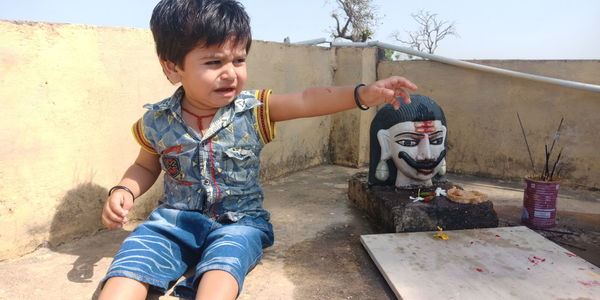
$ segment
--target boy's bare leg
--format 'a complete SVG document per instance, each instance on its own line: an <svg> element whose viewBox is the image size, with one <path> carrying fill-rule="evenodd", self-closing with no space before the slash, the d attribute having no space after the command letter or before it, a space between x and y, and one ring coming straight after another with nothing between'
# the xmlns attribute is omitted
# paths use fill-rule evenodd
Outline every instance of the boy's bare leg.
<svg viewBox="0 0 600 300"><path fill-rule="evenodd" d="M100 294L98 300L128 299L135 300L145 300L148 292L148 285L133 279L124 277L110 277L107 281Z"/></svg>
<svg viewBox="0 0 600 300"><path fill-rule="evenodd" d="M198 291L196 296L196 300L234 300L237 298L238 290L238 284L236 279L228 272L220 270L211 270L203 274L198 287Z"/></svg>

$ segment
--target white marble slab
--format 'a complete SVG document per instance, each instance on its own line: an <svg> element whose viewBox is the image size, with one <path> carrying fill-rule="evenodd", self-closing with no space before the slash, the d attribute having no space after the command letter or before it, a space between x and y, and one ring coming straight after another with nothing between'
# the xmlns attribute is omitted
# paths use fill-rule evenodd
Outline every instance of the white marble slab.
<svg viewBox="0 0 600 300"><path fill-rule="evenodd" d="M361 236L361 241L399 299L408 300L433 299L487 299L600 299L600 269L543 237L527 227L493 228L450 231L443 231L450 238L446 241L436 237L436 232L398 233L366 235Z"/></svg>

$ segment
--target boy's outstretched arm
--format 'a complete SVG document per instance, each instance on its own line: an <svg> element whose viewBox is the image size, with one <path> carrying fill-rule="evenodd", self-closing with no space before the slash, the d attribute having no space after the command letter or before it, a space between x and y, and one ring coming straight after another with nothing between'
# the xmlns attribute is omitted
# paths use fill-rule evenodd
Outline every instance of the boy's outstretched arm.
<svg viewBox="0 0 600 300"><path fill-rule="evenodd" d="M127 187L133 194L137 198L150 188L160 174L161 170L158 154L152 154L146 150L140 149L138 156L133 164L127 170L118 185ZM126 217L129 211L133 206L134 199L130 193L123 189L114 189L111 194L107 199L104 206L102 216L102 224L110 229L118 228L128 221Z"/></svg>
<svg viewBox="0 0 600 300"><path fill-rule="evenodd" d="M347 86L343 87L316 87L310 88L298 93L271 95L269 99L269 105L270 119L274 122L300 118L325 115L345 110L352 109L357 107L354 96L355 86ZM417 86L405 78L397 76L393 76L362 87L357 89L359 104L370 107L385 103L392 103L397 110L401 106L400 102L395 98L398 96L402 97L406 103L410 103L409 95L404 89L416 90Z"/></svg>

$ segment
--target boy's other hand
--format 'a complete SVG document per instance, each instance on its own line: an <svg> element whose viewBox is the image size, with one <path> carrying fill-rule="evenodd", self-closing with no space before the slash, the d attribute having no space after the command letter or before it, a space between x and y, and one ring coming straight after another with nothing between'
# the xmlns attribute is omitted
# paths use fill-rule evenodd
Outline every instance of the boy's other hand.
<svg viewBox="0 0 600 300"><path fill-rule="evenodd" d="M358 90L360 100L365 105L370 107L385 103L391 103L395 109L399 109L401 104L397 99L398 96L403 98L405 103L410 103L410 99L409 95L405 89L416 90L417 86L406 78L398 76L393 76L375 82Z"/></svg>
<svg viewBox="0 0 600 300"><path fill-rule="evenodd" d="M133 200L130 194L125 191L121 190L115 190L107 199L104 206L102 216L102 224L106 227L110 229L120 228L124 224L128 222L127 215L129 211L133 205Z"/></svg>

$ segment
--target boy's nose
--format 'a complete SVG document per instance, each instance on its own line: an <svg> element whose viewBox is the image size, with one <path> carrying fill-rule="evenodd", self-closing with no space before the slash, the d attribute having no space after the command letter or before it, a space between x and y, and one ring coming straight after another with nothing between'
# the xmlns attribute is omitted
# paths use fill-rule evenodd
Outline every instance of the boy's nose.
<svg viewBox="0 0 600 300"><path fill-rule="evenodd" d="M417 161L432 160L434 159L431 152L431 146L430 148L429 138L428 134L424 134L426 135L422 138L417 146L417 150L418 150L416 159Z"/></svg>
<svg viewBox="0 0 600 300"><path fill-rule="evenodd" d="M221 75L222 79L232 79L236 77L236 74L235 69L233 65L227 64L229 65L226 65Z"/></svg>

